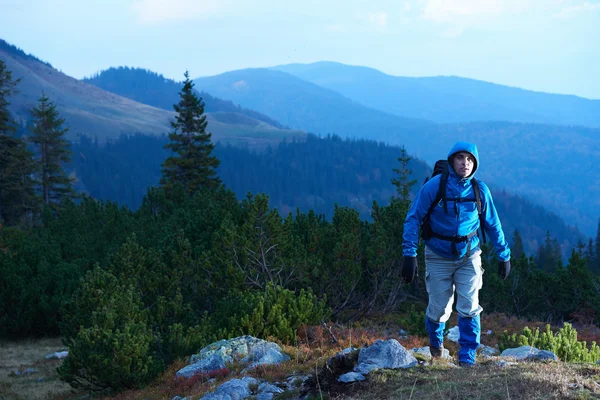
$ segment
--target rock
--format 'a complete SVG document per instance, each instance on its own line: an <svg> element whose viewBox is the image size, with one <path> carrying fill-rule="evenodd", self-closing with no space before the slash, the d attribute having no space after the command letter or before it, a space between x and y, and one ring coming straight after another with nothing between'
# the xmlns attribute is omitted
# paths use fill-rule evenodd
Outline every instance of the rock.
<svg viewBox="0 0 600 400"><path fill-rule="evenodd" d="M302 387L302 386L306 381L311 379L311 375L292 375L287 378L284 384L287 390L291 391L298 388Z"/></svg>
<svg viewBox="0 0 600 400"><path fill-rule="evenodd" d="M31 375L31 374L39 372L39 371L35 369L30 367L22 371L16 370L13 371L12 374L17 376L20 375Z"/></svg>
<svg viewBox="0 0 600 400"><path fill-rule="evenodd" d="M209 358L203 359L193 364L191 364L183 368L176 373L176 378L189 378L195 375L200 374L205 374L209 375L215 371L226 370L226 363L230 363L233 361L231 357L227 356L217 353L213 353Z"/></svg>
<svg viewBox="0 0 600 400"><path fill-rule="evenodd" d="M365 376L359 373L355 372L350 372L340 376L338 379L339 382L347 383L365 380Z"/></svg>
<svg viewBox="0 0 600 400"><path fill-rule="evenodd" d="M179 396L174 396L172 400L187 400L187 398Z"/></svg>
<svg viewBox="0 0 600 400"><path fill-rule="evenodd" d="M481 344L478 348L477 350L480 356L487 357L495 356L499 354L499 350L495 348L491 347Z"/></svg>
<svg viewBox="0 0 600 400"><path fill-rule="evenodd" d="M254 359L254 362L247 367L250 368L254 368L261 365L266 365L279 364L286 361L290 361L290 357L284 354L279 350L272 348L268 348L263 354L263 349L262 348L258 349L253 349L251 354L250 354L241 361L242 363L246 363Z"/></svg>
<svg viewBox="0 0 600 400"><path fill-rule="evenodd" d="M427 360L431 360L432 356L431 355L430 348L431 347L428 346L421 348L414 348L409 351L416 357L414 358L419 358L419 356ZM452 358L449 353L449 350L444 348L443 353L441 358L446 359L452 359Z"/></svg>
<svg viewBox="0 0 600 400"><path fill-rule="evenodd" d="M202 397L201 400L236 400L243 399L252 395L252 392L250 388L251 385L258 387L259 381L250 377L244 377L240 379L233 379L222 384L213 392Z"/></svg>
<svg viewBox="0 0 600 400"><path fill-rule="evenodd" d="M56 352L45 356L46 359L62 359L68 356L68 351L59 351L61 352Z"/></svg>
<svg viewBox="0 0 600 400"><path fill-rule="evenodd" d="M555 353L548 351L544 350L540 350L536 348L529 346L520 346L522 347L508 349L504 350L500 355L500 357L507 358L512 358L518 361L558 361L558 358Z"/></svg>
<svg viewBox="0 0 600 400"><path fill-rule="evenodd" d="M336 356L339 355L346 355L354 352L358 350L358 349L353 347L349 347L336 354Z"/></svg>
<svg viewBox="0 0 600 400"><path fill-rule="evenodd" d="M493 333L493 331L492 330L488 330L484 333L487 335L492 335Z"/></svg>
<svg viewBox="0 0 600 400"><path fill-rule="evenodd" d="M449 329L449 330L446 337L450 340L454 342L458 342L460 335L458 325L450 329Z"/></svg>
<svg viewBox="0 0 600 400"><path fill-rule="evenodd" d="M418 363L415 357L409 352L395 339L391 339L386 341L379 340L369 347L361 349L359 354L358 365L354 367L354 371L363 374L367 374L372 371L383 368L393 369L402 368L409 368L414 366Z"/></svg>
<svg viewBox="0 0 600 400"><path fill-rule="evenodd" d="M263 382L258 386L258 390L257 391L259 395L264 394L271 394L271 395L275 394L279 394L284 392L284 390L274 385L270 384L267 382Z"/></svg>
<svg viewBox="0 0 600 400"><path fill-rule="evenodd" d="M246 335L228 340L221 340L211 344L202 349L199 353L191 356L190 363L194 363L211 355L217 353L222 355L231 357L236 360L249 356L256 358L253 354L257 353L264 354L270 349L274 349L279 352L281 352L280 346L275 343L256 338L255 337Z"/></svg>
<svg viewBox="0 0 600 400"><path fill-rule="evenodd" d="M495 365L499 367L504 368L512 366L518 365L518 363L505 360L500 360L496 362Z"/></svg>
<svg viewBox="0 0 600 400"><path fill-rule="evenodd" d="M403 329L400 329L398 333L398 335L402 338L407 338L409 336L408 332Z"/></svg>

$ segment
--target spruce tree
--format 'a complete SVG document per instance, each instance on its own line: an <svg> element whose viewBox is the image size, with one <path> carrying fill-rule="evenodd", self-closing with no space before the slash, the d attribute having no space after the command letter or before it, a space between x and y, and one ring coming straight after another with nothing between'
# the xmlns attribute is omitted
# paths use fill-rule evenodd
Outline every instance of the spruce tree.
<svg viewBox="0 0 600 400"><path fill-rule="evenodd" d="M596 273L600 273L600 219L599 219L596 238L595 241L595 261L593 264L593 268Z"/></svg>
<svg viewBox="0 0 600 400"><path fill-rule="evenodd" d="M174 109L177 113L175 121L170 123L174 131L169 134L170 143L164 146L175 154L167 158L162 165L162 177L160 183L168 191L178 184L183 185L186 191L192 194L202 189L215 189L221 185L221 181L216 175L216 169L220 163L216 157L211 155L214 145L211 141L211 133L206 132L207 123L202 99L198 97L193 89L194 85L186 71L179 103L174 105Z"/></svg>
<svg viewBox="0 0 600 400"><path fill-rule="evenodd" d="M64 170L62 165L71 161L70 143L63 136L68 132L68 128L62 128L65 120L60 117L55 105L43 92L38 101L38 106L32 109L33 124L31 130L30 142L35 146L37 152L42 200L47 205L55 205L63 199L75 197L75 193L71 186L73 179L68 177Z"/></svg>
<svg viewBox="0 0 600 400"><path fill-rule="evenodd" d="M11 72L7 70L4 62L0 59L0 222L10 225L19 223L27 215L31 216L36 207L37 202L34 189L34 182L32 178L35 168L32 158L32 154L28 151L24 142L15 136L17 126L11 118L8 108L9 104L8 97L14 93L19 80L13 80Z"/></svg>
<svg viewBox="0 0 600 400"><path fill-rule="evenodd" d="M411 158L407 153L406 149L402 147L400 156L398 160L401 164L400 168L394 168L393 172L397 174L398 177L392 178L391 182L396 188L397 195L399 196L401 202L408 208L410 205L410 192L411 188L416 182L416 180L408 180L413 171L409 169L408 165Z"/></svg>
<svg viewBox="0 0 600 400"><path fill-rule="evenodd" d="M515 228L513 235L511 246L511 258L514 260L520 259L524 254L524 248L522 238L518 230L516 229Z"/></svg>

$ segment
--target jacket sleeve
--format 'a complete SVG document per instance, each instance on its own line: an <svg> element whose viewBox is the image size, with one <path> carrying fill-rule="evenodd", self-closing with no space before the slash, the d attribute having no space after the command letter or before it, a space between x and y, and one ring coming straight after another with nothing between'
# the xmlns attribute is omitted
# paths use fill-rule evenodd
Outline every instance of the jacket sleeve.
<svg viewBox="0 0 600 400"><path fill-rule="evenodd" d="M510 260L511 252L502 229L501 223L496 209L493 200L490 190L484 183L479 182L484 200L483 210L484 218L484 225L485 231L489 239L493 244L496 255L500 261L506 261Z"/></svg>
<svg viewBox="0 0 600 400"><path fill-rule="evenodd" d="M418 193L409 210L404 224L403 241L403 255L406 257L414 257L417 255L417 251L419 240L419 228L431 204L434 200L437 193L437 189L439 185L439 175L438 175L427 182Z"/></svg>

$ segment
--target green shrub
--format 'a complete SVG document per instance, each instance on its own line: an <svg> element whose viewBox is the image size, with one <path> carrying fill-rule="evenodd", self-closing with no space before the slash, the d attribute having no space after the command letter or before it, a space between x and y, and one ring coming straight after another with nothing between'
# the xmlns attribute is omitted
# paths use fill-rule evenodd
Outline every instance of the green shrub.
<svg viewBox="0 0 600 400"><path fill-rule="evenodd" d="M215 327L219 337L232 337L246 334L264 338L271 336L288 343L294 341L298 328L303 325L317 324L329 316L329 310L326 306L325 298L320 300L309 291L302 290L298 293L269 284L264 292L254 291L248 291L233 293L220 303L214 320L219 322L221 327Z"/></svg>
<svg viewBox="0 0 600 400"><path fill-rule="evenodd" d="M522 346L531 346L539 349L553 351L563 362L597 362L600 358L600 347L593 341L588 349L586 341L577 341L577 332L570 323L565 322L563 327L553 334L549 324L546 326L545 331L541 333L538 327L534 331L527 327L523 329L522 333L518 335L514 332L512 335L505 331L500 339L499 346L501 351L507 348Z"/></svg>
<svg viewBox="0 0 600 400"><path fill-rule="evenodd" d="M69 347L69 355L58 369L59 377L74 386L92 389L108 389L119 390L141 387L150 381L164 367L159 360L154 359L151 352L152 334L146 323L146 313L142 310L140 299L133 287L126 288L115 286L113 277L107 272L97 269L92 274L92 278L98 282L103 279L108 283L109 290L104 293L100 287L84 286L86 294L95 293L102 306L94 309L89 316L89 324L81 325L74 337L68 337L66 341Z"/></svg>
<svg viewBox="0 0 600 400"><path fill-rule="evenodd" d="M399 319L399 325L404 329L411 335L424 336L428 336L425 323L425 311L417 311L414 304L412 304L409 311L405 317Z"/></svg>

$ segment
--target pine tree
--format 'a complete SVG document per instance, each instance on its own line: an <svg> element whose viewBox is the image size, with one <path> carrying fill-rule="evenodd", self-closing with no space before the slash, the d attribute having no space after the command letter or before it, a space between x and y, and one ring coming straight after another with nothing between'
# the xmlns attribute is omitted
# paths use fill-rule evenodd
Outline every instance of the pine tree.
<svg viewBox="0 0 600 400"><path fill-rule="evenodd" d="M71 185L74 180L67 176L61 164L71 162L71 152L69 143L63 136L68 132L68 128L62 128L65 120L60 117L55 104L46 96L42 94L38 101L38 106L31 110L33 120L30 141L37 148L41 190L43 202L47 205L55 205L63 199L76 197Z"/></svg>
<svg viewBox="0 0 600 400"><path fill-rule="evenodd" d="M595 262L593 263L594 269L597 273L600 273L600 219L599 219L596 238L595 241Z"/></svg>
<svg viewBox="0 0 600 400"><path fill-rule="evenodd" d="M4 62L0 59L0 220L9 225L19 223L27 214L32 215L37 203L34 188L34 182L32 178L35 168L31 155L23 141L15 136L16 126L10 115L8 108L9 104L8 97L15 92L15 88L20 80L13 80L11 72L7 70Z"/></svg>
<svg viewBox="0 0 600 400"><path fill-rule="evenodd" d="M169 135L170 142L164 147L176 153L167 158L163 164L161 183L168 191L175 185L182 184L188 193L194 193L201 189L215 189L221 185L221 181L216 175L216 169L220 163L216 157L211 155L214 145L211 141L211 133L206 132L207 123L202 99L197 96L193 89L194 85L189 78L189 73L186 71L179 103L174 105L174 109L177 113L176 120L170 124L174 130Z"/></svg>
<svg viewBox="0 0 600 400"><path fill-rule="evenodd" d="M416 182L416 180L408 180L413 171L408 168L408 164L411 158L407 153L406 149L402 147L400 156L397 160L401 162L401 167L393 169L393 172L398 175L396 178L392 178L391 183L396 187L396 191L401 201L408 207L410 204L410 199L409 197L411 188Z"/></svg>
<svg viewBox="0 0 600 400"><path fill-rule="evenodd" d="M522 238L518 230L516 229L515 228L511 245L511 257L513 260L520 259L524 254L524 248Z"/></svg>

